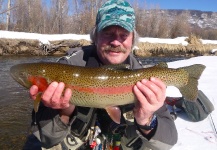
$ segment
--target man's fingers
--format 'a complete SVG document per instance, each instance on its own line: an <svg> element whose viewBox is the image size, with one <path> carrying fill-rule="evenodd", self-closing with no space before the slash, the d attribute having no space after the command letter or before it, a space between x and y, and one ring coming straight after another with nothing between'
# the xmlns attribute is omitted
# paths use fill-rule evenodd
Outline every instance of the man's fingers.
<svg viewBox="0 0 217 150"><path fill-rule="evenodd" d="M69 107L69 101L72 95L72 93L71 89L67 88L65 91L64 96L62 98L62 106L65 107Z"/></svg>
<svg viewBox="0 0 217 150"><path fill-rule="evenodd" d="M141 90L141 86L142 86L141 82L137 82L133 89L136 97L139 102L140 103L135 104L138 105L147 105L148 103L146 97L144 97L144 94Z"/></svg>
<svg viewBox="0 0 217 150"><path fill-rule="evenodd" d="M165 94L166 91L166 84L158 78L152 77L151 77L150 81L151 81L157 85Z"/></svg>
<svg viewBox="0 0 217 150"><path fill-rule="evenodd" d="M151 88L150 90L150 86L154 86L152 85L150 85L150 81L149 81L145 79L144 78L141 82L137 82L137 84L136 84L138 88L141 92L143 96L144 97L145 95L146 100L147 101L151 104L157 103L156 102L156 96L154 92L153 92ZM140 103L146 102L143 100L139 102L142 102ZM143 99L145 98L142 98L142 95L141 98Z"/></svg>
<svg viewBox="0 0 217 150"><path fill-rule="evenodd" d="M72 90L68 88L64 91L65 87L65 84L63 82L57 83L59 82L52 82L44 92L41 97L41 101L43 102L45 106L50 107L54 109L61 109L69 107L69 101L72 95ZM38 87L34 85L30 88L30 97L35 100L38 93Z"/></svg>
<svg viewBox="0 0 217 150"><path fill-rule="evenodd" d="M162 94L162 90L154 83L150 81L145 82L144 84L147 88L148 89L144 91L145 94L150 103L154 103L158 102L156 100L160 99ZM143 84L143 79L142 82Z"/></svg>
<svg viewBox="0 0 217 150"><path fill-rule="evenodd" d="M150 86L149 88L154 92L156 96L158 101L160 101L165 100L166 96L166 86L160 79L152 77L150 80L151 81Z"/></svg>
<svg viewBox="0 0 217 150"><path fill-rule="evenodd" d="M49 102L53 95L58 85L58 83L56 82L52 82L45 91L42 96L42 100L43 99L45 103L49 103Z"/></svg>
<svg viewBox="0 0 217 150"><path fill-rule="evenodd" d="M60 82L55 90L55 91L52 97L51 102L53 105L58 105L56 104L60 103L60 99L61 99L64 88L65 88L65 84L62 82Z"/></svg>
<svg viewBox="0 0 217 150"><path fill-rule="evenodd" d="M32 85L34 86L31 86L30 91L29 89L31 99L35 100L36 98L36 96L38 92L38 87L36 85Z"/></svg>

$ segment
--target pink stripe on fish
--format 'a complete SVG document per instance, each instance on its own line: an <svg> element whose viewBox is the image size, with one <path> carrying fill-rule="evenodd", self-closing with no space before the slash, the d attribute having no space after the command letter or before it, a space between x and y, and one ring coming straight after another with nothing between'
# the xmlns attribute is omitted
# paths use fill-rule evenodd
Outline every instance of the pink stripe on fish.
<svg viewBox="0 0 217 150"><path fill-rule="evenodd" d="M125 86L115 87L83 87L75 86L67 85L67 87L73 90L76 90L80 92L92 93L99 94L103 94L101 95L108 94L108 95L111 94L109 95L114 94L118 94L131 93L134 85Z"/></svg>

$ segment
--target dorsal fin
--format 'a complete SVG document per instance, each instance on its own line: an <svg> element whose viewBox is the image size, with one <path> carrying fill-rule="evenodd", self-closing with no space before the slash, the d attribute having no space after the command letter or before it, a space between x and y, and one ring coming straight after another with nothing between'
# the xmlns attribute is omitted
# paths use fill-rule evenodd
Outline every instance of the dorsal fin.
<svg viewBox="0 0 217 150"><path fill-rule="evenodd" d="M109 70L130 70L130 65L128 64L119 64L115 65L105 65L101 67Z"/></svg>
<svg viewBox="0 0 217 150"><path fill-rule="evenodd" d="M153 67L167 68L168 68L168 66L166 62L161 62L157 64Z"/></svg>

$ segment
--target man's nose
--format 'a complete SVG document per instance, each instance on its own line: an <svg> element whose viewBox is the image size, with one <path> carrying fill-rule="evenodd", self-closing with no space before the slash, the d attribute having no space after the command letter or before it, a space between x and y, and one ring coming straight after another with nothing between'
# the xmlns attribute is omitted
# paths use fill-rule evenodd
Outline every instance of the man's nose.
<svg viewBox="0 0 217 150"><path fill-rule="evenodd" d="M115 38L114 36L110 43L111 44L114 46L120 46L122 42L122 40L119 36L115 36Z"/></svg>

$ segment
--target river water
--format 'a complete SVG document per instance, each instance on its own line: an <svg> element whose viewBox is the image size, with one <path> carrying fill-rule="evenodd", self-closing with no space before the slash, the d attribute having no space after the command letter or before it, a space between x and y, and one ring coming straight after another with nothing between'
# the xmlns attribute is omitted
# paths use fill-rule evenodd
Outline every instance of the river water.
<svg viewBox="0 0 217 150"><path fill-rule="evenodd" d="M59 58L57 57L49 56L45 57L41 56L0 56L0 149L3 150L9 149L13 150L17 150L22 149L26 141L27 136L31 133L30 129L31 123L31 115L33 104L29 96L28 90L22 87L11 78L9 70L11 66L22 63L39 62L41 61L54 62ZM186 59L182 57L151 57L149 58L144 58L140 59L143 64L154 64L160 61L168 62L177 60Z"/></svg>

